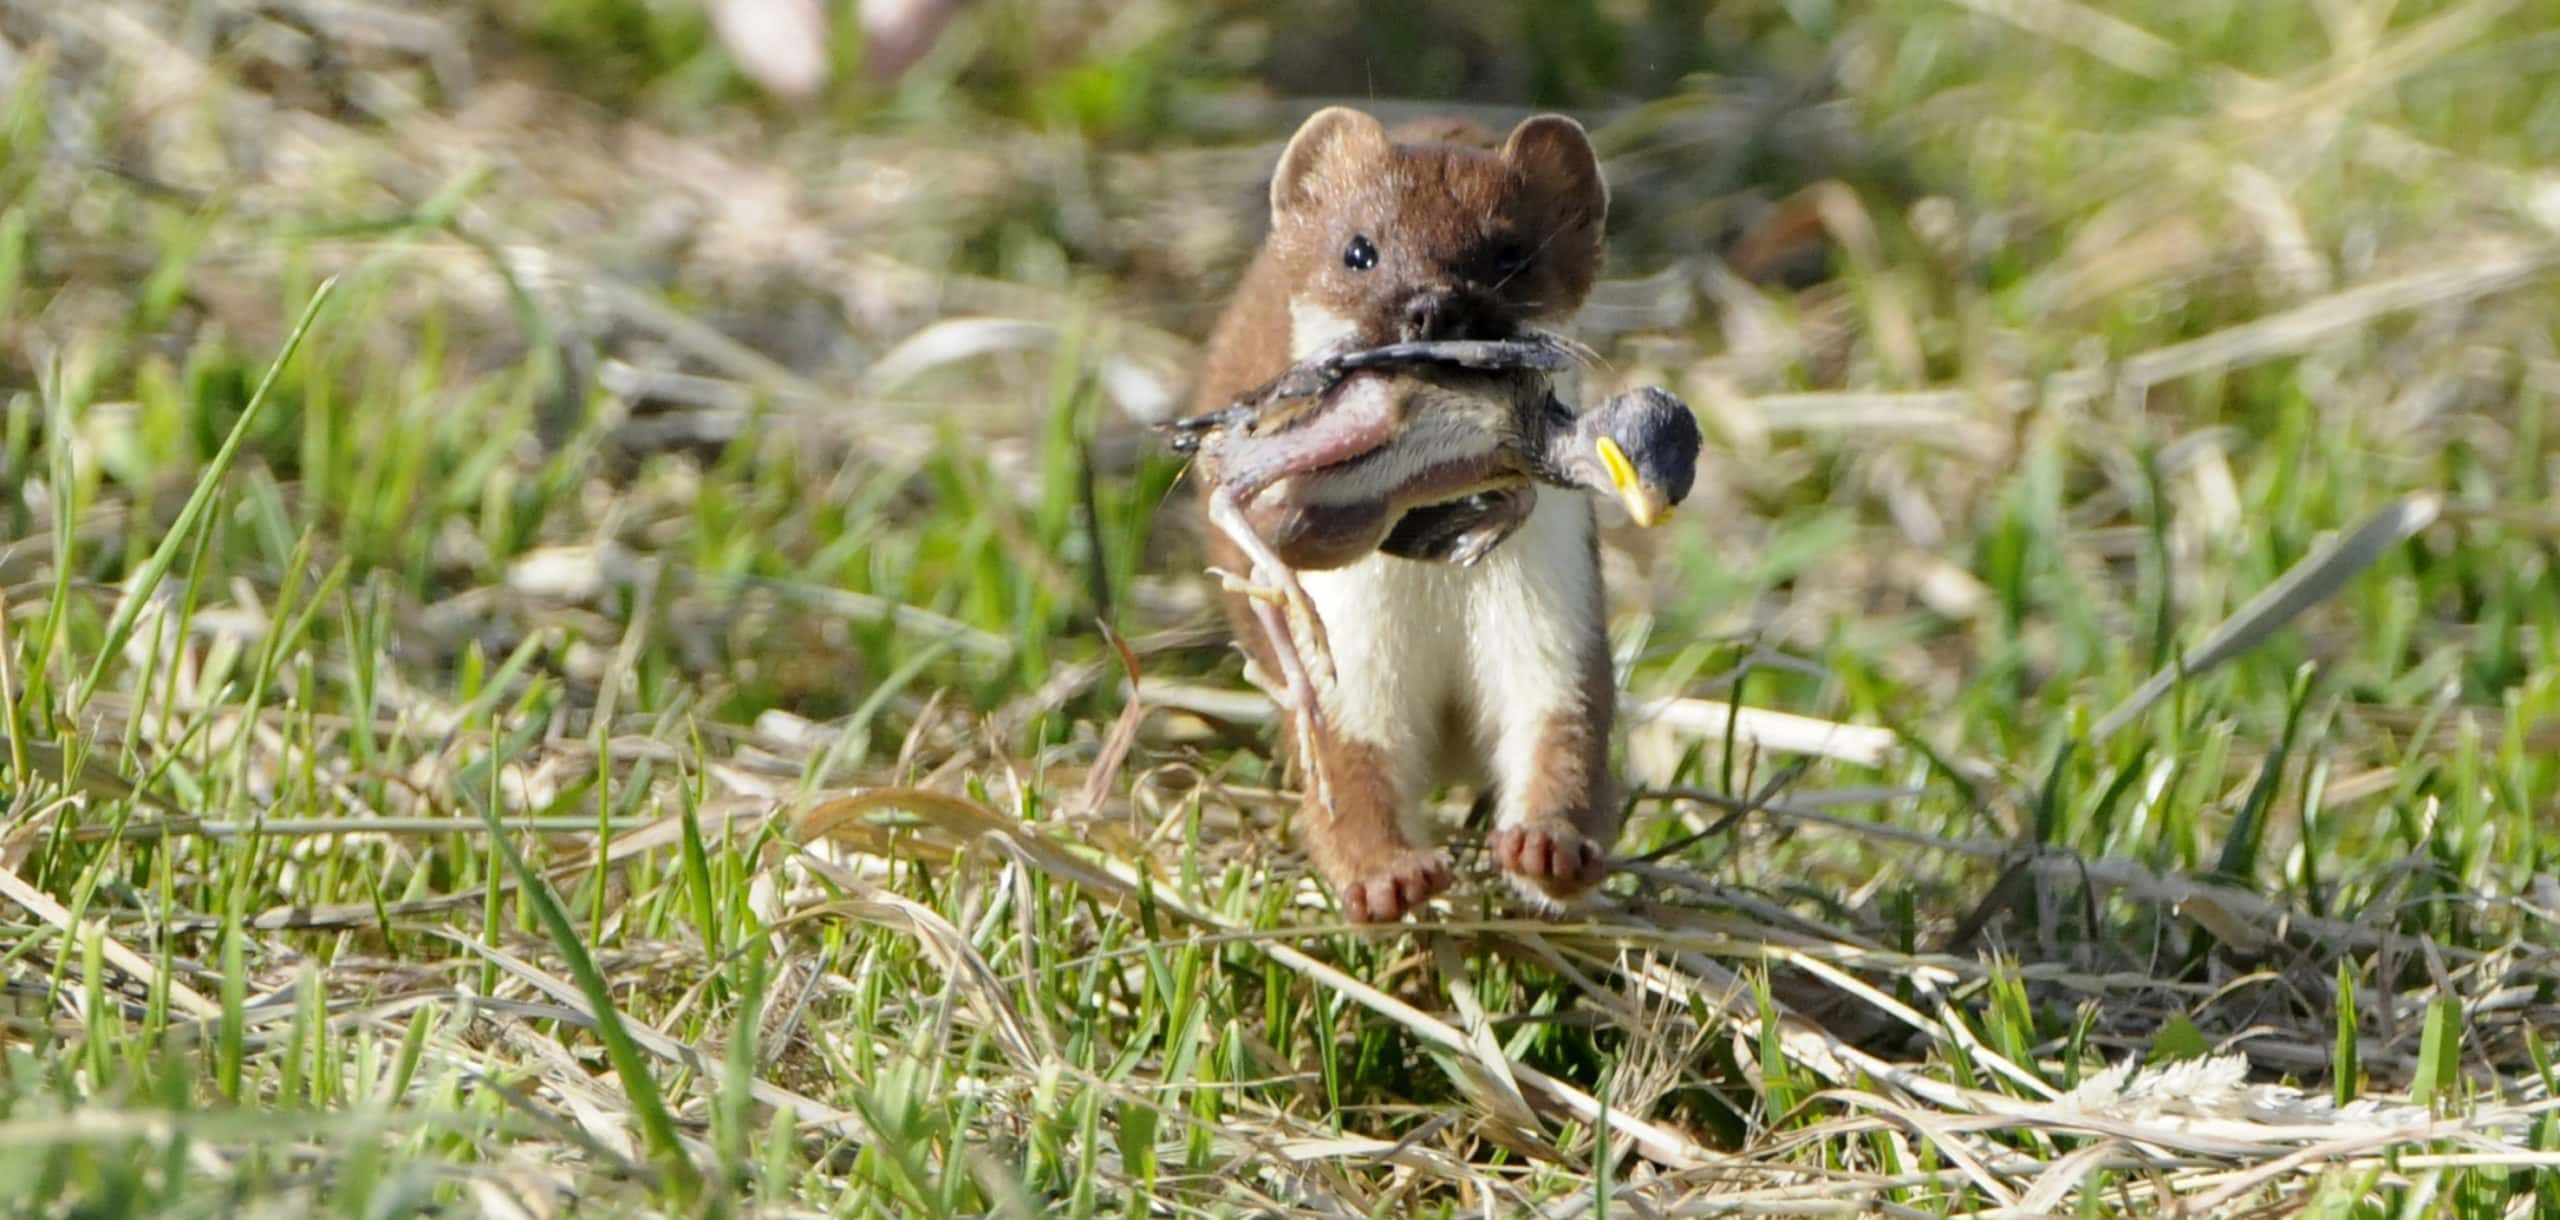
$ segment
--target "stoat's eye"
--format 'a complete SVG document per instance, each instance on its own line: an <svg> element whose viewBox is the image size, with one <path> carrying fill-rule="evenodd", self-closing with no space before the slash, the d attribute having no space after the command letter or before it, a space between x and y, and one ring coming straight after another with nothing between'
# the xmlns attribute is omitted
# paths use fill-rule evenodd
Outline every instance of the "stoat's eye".
<svg viewBox="0 0 2560 1220"><path fill-rule="evenodd" d="M1343 260L1345 266L1356 271L1366 271L1373 268L1378 262L1379 252L1370 239L1365 236L1355 236L1344 251Z"/></svg>
<svg viewBox="0 0 2560 1220"><path fill-rule="evenodd" d="M1486 260L1498 274L1505 277L1515 276L1526 270L1532 260L1532 253L1526 244L1516 239L1503 239L1493 243L1486 251Z"/></svg>

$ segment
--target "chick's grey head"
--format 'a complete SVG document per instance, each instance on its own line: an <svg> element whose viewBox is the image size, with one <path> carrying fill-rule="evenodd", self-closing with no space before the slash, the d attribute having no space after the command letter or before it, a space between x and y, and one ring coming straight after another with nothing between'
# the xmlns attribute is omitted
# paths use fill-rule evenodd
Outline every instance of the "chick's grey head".
<svg viewBox="0 0 2560 1220"><path fill-rule="evenodd" d="M1568 434L1559 441L1565 452L1556 455L1557 462L1580 485L1614 496L1639 525L1650 527L1663 521L1692 489L1703 438L1692 411L1681 399L1659 388L1646 387L1612 397L1576 417Z"/></svg>

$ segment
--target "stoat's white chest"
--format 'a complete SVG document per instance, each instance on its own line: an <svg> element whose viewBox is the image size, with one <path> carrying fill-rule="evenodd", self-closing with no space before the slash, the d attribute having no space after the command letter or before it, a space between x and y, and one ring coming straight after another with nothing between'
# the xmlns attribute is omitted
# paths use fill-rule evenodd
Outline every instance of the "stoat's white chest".
<svg viewBox="0 0 2560 1220"><path fill-rule="evenodd" d="M1531 515L1515 534L1472 568L1375 554L1344 568L1299 575L1328 635L1338 681L1324 714L1336 731L1387 749L1414 794L1435 779L1472 777L1447 774L1439 761L1466 745L1496 773L1520 773L1489 756L1536 748L1536 727L1556 714L1576 714L1586 696L1585 661L1605 628L1590 501L1582 494L1542 488ZM1452 725L1471 729L1471 742L1442 741L1443 731Z"/></svg>

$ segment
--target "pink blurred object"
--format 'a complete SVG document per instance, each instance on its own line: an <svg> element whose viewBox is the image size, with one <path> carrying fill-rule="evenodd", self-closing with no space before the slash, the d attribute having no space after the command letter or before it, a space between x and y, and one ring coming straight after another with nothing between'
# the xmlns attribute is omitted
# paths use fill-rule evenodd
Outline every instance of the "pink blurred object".
<svg viewBox="0 0 2560 1220"><path fill-rule="evenodd" d="M797 102L813 97L823 88L829 78L829 17L824 0L711 0L710 8L714 31L743 72L766 91Z"/></svg>
<svg viewBox="0 0 2560 1220"><path fill-rule="evenodd" d="M865 40L865 70L874 80L885 83L896 79L929 51L966 0L860 0L859 19Z"/></svg>

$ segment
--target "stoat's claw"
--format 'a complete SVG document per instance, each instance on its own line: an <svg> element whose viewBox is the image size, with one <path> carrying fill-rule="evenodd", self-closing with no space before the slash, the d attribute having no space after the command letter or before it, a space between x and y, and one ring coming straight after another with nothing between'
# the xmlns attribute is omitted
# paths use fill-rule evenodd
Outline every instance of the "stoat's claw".
<svg viewBox="0 0 2560 1220"><path fill-rule="evenodd" d="M1376 865L1371 872L1343 886L1339 896L1345 912L1356 923L1378 923L1395 921L1418 909L1448 886L1451 876L1449 864L1440 852L1429 850L1413 850Z"/></svg>
<svg viewBox="0 0 2560 1220"><path fill-rule="evenodd" d="M1499 827L1487 839L1493 860L1525 894L1552 903L1570 903L1604 879L1608 870L1605 847L1570 824L1551 819L1528 824Z"/></svg>

